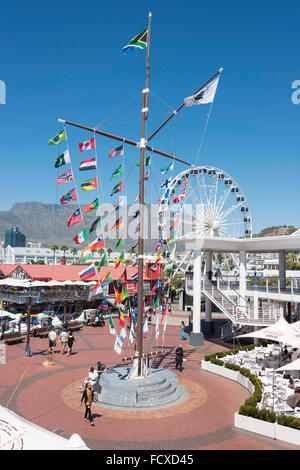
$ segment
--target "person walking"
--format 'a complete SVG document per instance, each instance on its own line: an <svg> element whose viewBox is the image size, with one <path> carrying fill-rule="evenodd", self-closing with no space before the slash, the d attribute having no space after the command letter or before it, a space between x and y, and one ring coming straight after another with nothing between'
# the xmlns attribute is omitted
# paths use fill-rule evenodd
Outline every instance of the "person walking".
<svg viewBox="0 0 300 470"><path fill-rule="evenodd" d="M186 340L187 338L185 332L186 326L183 320L181 323L181 340Z"/></svg>
<svg viewBox="0 0 300 470"><path fill-rule="evenodd" d="M216 273L215 271L215 276L217 283L217 288L219 288L220 282L220 281L222 278L222 273L220 269L221 268L217 268Z"/></svg>
<svg viewBox="0 0 300 470"><path fill-rule="evenodd" d="M55 332L53 327L52 326L48 335L49 342L48 355L48 359L47 357L48 362L52 361L55 352L56 342L57 337L56 332Z"/></svg>
<svg viewBox="0 0 300 470"><path fill-rule="evenodd" d="M68 347L68 351L67 356L70 356L72 354L72 350L74 341L76 341L71 330L69 330L67 339Z"/></svg>
<svg viewBox="0 0 300 470"><path fill-rule="evenodd" d="M67 331L64 328L60 334L60 340L62 347L62 354L66 353L65 352L65 349L67 345L67 341L68 335Z"/></svg>
<svg viewBox="0 0 300 470"><path fill-rule="evenodd" d="M182 371L183 355L184 354L183 351L182 344L178 344L180 345L176 348L175 354L176 352L176 369L180 368L178 369L181 371Z"/></svg>
<svg viewBox="0 0 300 470"><path fill-rule="evenodd" d="M94 395L91 384L90 382L87 382L84 389L81 400L81 407L83 402L84 401L86 409L85 410L84 420L86 421L90 421L90 425L94 427L93 417L92 419L91 410L91 406L93 401Z"/></svg>

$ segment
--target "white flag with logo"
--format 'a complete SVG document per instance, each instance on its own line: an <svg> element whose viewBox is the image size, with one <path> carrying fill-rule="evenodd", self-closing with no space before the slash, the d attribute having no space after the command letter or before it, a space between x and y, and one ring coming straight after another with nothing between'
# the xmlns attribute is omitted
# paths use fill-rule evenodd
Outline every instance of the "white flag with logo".
<svg viewBox="0 0 300 470"><path fill-rule="evenodd" d="M123 344L124 339L127 337L125 327L123 327L120 332L120 340Z"/></svg>
<svg viewBox="0 0 300 470"><path fill-rule="evenodd" d="M134 329L133 322L131 322L131 327L130 329L129 340L132 345L134 338Z"/></svg>
<svg viewBox="0 0 300 470"><path fill-rule="evenodd" d="M117 334L116 333L116 338L114 346L114 350L117 354L121 355L122 349L122 342L120 338L119 338Z"/></svg>
<svg viewBox="0 0 300 470"><path fill-rule="evenodd" d="M164 341L165 338L166 328L167 320L165 317L163 332L162 337Z"/></svg>
<svg viewBox="0 0 300 470"><path fill-rule="evenodd" d="M159 335L159 328L158 317L157 315L156 322L156 329L155 327L156 335L156 339L158 339Z"/></svg>
<svg viewBox="0 0 300 470"><path fill-rule="evenodd" d="M205 104L213 102L218 84L219 79L219 75L218 77L203 88L197 93L196 94L191 96L184 99L184 102L185 106L190 106L202 104Z"/></svg>
<svg viewBox="0 0 300 470"><path fill-rule="evenodd" d="M148 331L148 324L147 317L144 322L143 329L143 333L149 332Z"/></svg>

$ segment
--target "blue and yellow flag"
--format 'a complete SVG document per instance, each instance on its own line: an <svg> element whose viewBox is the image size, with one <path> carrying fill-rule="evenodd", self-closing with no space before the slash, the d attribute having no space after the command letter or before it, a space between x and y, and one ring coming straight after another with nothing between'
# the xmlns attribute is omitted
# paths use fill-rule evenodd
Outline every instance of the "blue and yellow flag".
<svg viewBox="0 0 300 470"><path fill-rule="evenodd" d="M52 145L57 144L61 142L66 141L66 132L64 128L62 131L58 133L55 137L51 138L48 142L48 145Z"/></svg>
<svg viewBox="0 0 300 470"><path fill-rule="evenodd" d="M127 53L132 51L136 49L145 49L147 46L147 40L148 28L142 32L131 40L127 45L123 47L121 53L126 55Z"/></svg>

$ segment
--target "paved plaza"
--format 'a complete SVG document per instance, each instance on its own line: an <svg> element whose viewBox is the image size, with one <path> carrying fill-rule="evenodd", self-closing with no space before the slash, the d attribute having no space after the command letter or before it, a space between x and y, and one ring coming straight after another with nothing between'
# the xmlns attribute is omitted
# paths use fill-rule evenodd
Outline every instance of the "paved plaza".
<svg viewBox="0 0 300 470"><path fill-rule="evenodd" d="M183 372L175 371L175 348L181 343L179 321L177 326L173 324L168 326L164 345L165 357L155 358L154 367L164 367L177 372L180 382L189 390L189 398L184 402L169 408L144 411L124 411L109 409L94 405L92 409L94 417L95 427L91 427L83 418L85 408L80 406L80 396L78 391L81 379L87 375L89 367L100 360L109 368L122 365L121 357L113 351L114 338L109 332L108 324L103 328L84 327L81 331L75 334L76 340L73 356L61 355L60 344L56 347L55 366L47 367L43 364L47 357L48 339L31 338L31 345L33 356L29 359L24 359L24 343L7 346L7 363L0 366L0 403L32 422L65 437L77 432L91 449L122 450L188 450L259 449L264 450L297 449L285 443L235 429L233 425L234 414L249 395L247 391L238 384L223 378L201 370L201 361L205 355L224 350L224 347L209 341L199 348L190 347L188 340L183 342L185 360ZM129 344L125 341L124 355L132 354ZM158 342L154 341L153 348L161 348L161 335Z"/></svg>

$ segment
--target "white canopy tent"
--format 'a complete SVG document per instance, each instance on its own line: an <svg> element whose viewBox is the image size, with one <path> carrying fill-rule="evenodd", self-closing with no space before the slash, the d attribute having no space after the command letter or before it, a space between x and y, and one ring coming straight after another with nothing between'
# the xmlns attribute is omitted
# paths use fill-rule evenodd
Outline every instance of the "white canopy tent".
<svg viewBox="0 0 300 470"><path fill-rule="evenodd" d="M274 341L291 346L296 348L300 348L300 321L292 324L289 324L282 316L275 324L251 333L247 333L236 337L239 338L254 338L270 340Z"/></svg>
<svg viewBox="0 0 300 470"><path fill-rule="evenodd" d="M294 361L287 364L277 369L276 368L276 372L287 371L299 370L300 372L300 358L299 358Z"/></svg>
<svg viewBox="0 0 300 470"><path fill-rule="evenodd" d="M77 434L73 434L69 440L32 423L21 417L4 407L0 406L0 450L89 450L84 441Z"/></svg>
<svg viewBox="0 0 300 470"><path fill-rule="evenodd" d="M282 317L274 324L265 328L260 329L260 330L245 334L237 336L237 338L253 338L266 339L280 342L284 343L286 342L285 338L292 335L291 325Z"/></svg>

